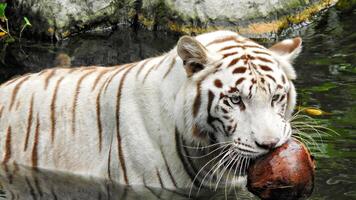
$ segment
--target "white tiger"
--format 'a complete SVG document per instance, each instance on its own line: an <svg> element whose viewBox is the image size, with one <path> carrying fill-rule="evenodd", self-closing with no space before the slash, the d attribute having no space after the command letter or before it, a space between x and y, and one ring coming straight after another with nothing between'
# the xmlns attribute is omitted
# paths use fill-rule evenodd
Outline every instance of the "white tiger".
<svg viewBox="0 0 356 200"><path fill-rule="evenodd" d="M221 186L236 186L244 180L237 178L245 175L244 170L250 160L284 143L291 135L291 127L288 121L295 105L296 93L292 82L296 75L291 63L301 51L301 38L296 38L283 41L268 49L231 31L216 31L195 37L183 36L173 50L161 56L119 66L107 67L56 68L15 78L1 85L0 90L0 148L3 165L16 164L98 177L129 185L147 185L152 187L175 188Z"/></svg>

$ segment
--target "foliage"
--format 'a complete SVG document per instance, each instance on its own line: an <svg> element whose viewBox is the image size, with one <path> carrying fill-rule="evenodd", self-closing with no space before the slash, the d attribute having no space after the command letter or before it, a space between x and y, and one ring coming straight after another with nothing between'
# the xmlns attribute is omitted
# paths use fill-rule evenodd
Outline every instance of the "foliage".
<svg viewBox="0 0 356 200"><path fill-rule="evenodd" d="M15 37L11 35L11 32L9 26L9 22L5 12L6 11L7 3L0 3L0 41L5 41L5 43L10 43L15 41ZM24 17L23 20L24 23L21 28L19 35L19 41L21 40L22 34L24 30L28 27L31 27L32 25L27 17ZM5 27L2 26L4 25Z"/></svg>
<svg viewBox="0 0 356 200"><path fill-rule="evenodd" d="M313 86L307 89L308 90L312 92L327 92L331 90L332 89L337 88L338 85L336 83L332 82L326 82L320 85L314 86Z"/></svg>
<svg viewBox="0 0 356 200"><path fill-rule="evenodd" d="M0 34L1 36L0 37L7 35L9 35L10 34L8 28L8 20L5 14L5 10L7 6L7 3L0 3L0 18L1 22L6 23L6 31L1 25L0 23L0 30L3 32L0 32L2 34Z"/></svg>
<svg viewBox="0 0 356 200"><path fill-rule="evenodd" d="M356 66L353 65L348 63L343 63L339 65L338 68L339 71L345 73L349 73L356 74Z"/></svg>
<svg viewBox="0 0 356 200"><path fill-rule="evenodd" d="M7 3L0 3L0 19L2 20L6 19L5 12L6 6L7 8Z"/></svg>
<svg viewBox="0 0 356 200"><path fill-rule="evenodd" d="M22 27L20 33L19 41L20 39L21 41L23 31L24 31L26 27L31 27L32 25L26 16L25 18L24 16L24 21L25 23Z"/></svg>

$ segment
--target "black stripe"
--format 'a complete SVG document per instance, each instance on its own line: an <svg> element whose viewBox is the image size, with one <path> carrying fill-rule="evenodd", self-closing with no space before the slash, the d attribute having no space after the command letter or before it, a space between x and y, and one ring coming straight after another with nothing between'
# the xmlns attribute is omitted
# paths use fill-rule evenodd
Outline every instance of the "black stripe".
<svg viewBox="0 0 356 200"><path fill-rule="evenodd" d="M53 188L54 187L51 187L50 192L53 197L53 200L58 200L58 198Z"/></svg>
<svg viewBox="0 0 356 200"><path fill-rule="evenodd" d="M177 152L179 157L182 162L184 168L191 180L195 187L199 188L200 185L202 185L200 181L201 180L196 179L194 182L194 179L196 175L196 173L192 167L190 162L189 161L186 156L184 156L181 150L181 148L183 145L181 140L181 136L176 126L175 131L176 149ZM185 153L186 155L186 152Z"/></svg>
<svg viewBox="0 0 356 200"><path fill-rule="evenodd" d="M160 147L160 149L163 159L165 163L165 164L168 174L169 175L172 182L175 187L177 187L177 184L172 173L170 168L168 164L168 162L162 150L162 147Z"/></svg>
<svg viewBox="0 0 356 200"><path fill-rule="evenodd" d="M3 109L4 111L4 106L1 106L0 109L0 119L2 117Z"/></svg>
<svg viewBox="0 0 356 200"><path fill-rule="evenodd" d="M122 200L125 200L127 196L128 192L129 186L125 186L124 189L123 195L118 199Z"/></svg>
<svg viewBox="0 0 356 200"><path fill-rule="evenodd" d="M9 165L5 164L1 166L4 168L4 169L6 177L7 178L9 183L12 184L13 180L13 177L9 170L8 166Z"/></svg>
<svg viewBox="0 0 356 200"><path fill-rule="evenodd" d="M176 62L176 58L173 58L170 64L166 73L164 74L163 79L165 79L171 71L173 68Z"/></svg>
<svg viewBox="0 0 356 200"><path fill-rule="evenodd" d="M33 200L37 200L34 188L32 186L28 178L29 177L25 177L25 181L28 186L30 191L30 195L32 196Z"/></svg>
<svg viewBox="0 0 356 200"><path fill-rule="evenodd" d="M116 114L116 125L117 131L116 135L118 146L118 153L121 169L122 167L124 180L127 186L128 184L129 186L129 182L127 173L126 164L123 151L121 134L120 133L120 112L122 95L122 91L125 79L128 73L133 69L133 65L131 65L124 73L122 76L118 87L117 96Z"/></svg>
<svg viewBox="0 0 356 200"><path fill-rule="evenodd" d="M112 181L111 172L111 158L112 144L110 144L110 146L108 158L108 164L107 171L109 180Z"/></svg>
<svg viewBox="0 0 356 200"><path fill-rule="evenodd" d="M9 109L9 111L11 111L16 100L16 98L18 94L19 90L20 91L22 84L30 78L30 76L27 76L25 77L18 82L15 86L12 92L10 104Z"/></svg>
<svg viewBox="0 0 356 200"><path fill-rule="evenodd" d="M107 200L110 200L111 199L111 195L109 194L111 194L110 189L110 188L113 184L112 185L112 181L108 182L105 182L105 192L108 198Z"/></svg>
<svg viewBox="0 0 356 200"><path fill-rule="evenodd" d="M38 179L35 175L34 177L34 180L35 186L37 190L40 197L43 197L43 193L40 186Z"/></svg>
<svg viewBox="0 0 356 200"><path fill-rule="evenodd" d="M215 97L215 96L213 92L209 90L208 95L208 100L207 113L208 111L207 123L216 131L218 131L216 127L215 127L213 123L216 121L220 123L224 131L225 129L226 131L226 128L222 120L213 116L211 113L211 109L213 101Z"/></svg>
<svg viewBox="0 0 356 200"><path fill-rule="evenodd" d="M10 125L7 129L7 131L5 141L5 149L4 158L2 162L2 163L6 165L9 160L11 157L11 137L12 133L11 131L11 127Z"/></svg>
<svg viewBox="0 0 356 200"><path fill-rule="evenodd" d="M165 185L164 187L163 181L159 172L158 168L156 168L156 174L158 178L161 188L165 188Z"/></svg>
<svg viewBox="0 0 356 200"><path fill-rule="evenodd" d="M161 199L160 195L156 194L153 190L153 189L147 186L144 175L143 174L143 179L144 187L150 191L153 195L159 199ZM120 199L122 199L121 197Z"/></svg>

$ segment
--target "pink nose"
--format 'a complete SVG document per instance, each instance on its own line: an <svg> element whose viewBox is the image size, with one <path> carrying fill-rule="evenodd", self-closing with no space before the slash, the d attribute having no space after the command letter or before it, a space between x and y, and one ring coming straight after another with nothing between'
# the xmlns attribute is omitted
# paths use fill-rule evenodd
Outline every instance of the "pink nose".
<svg viewBox="0 0 356 200"><path fill-rule="evenodd" d="M272 139L265 141L264 141L261 143L260 143L256 141L255 142L256 145L261 148L269 150L270 149L271 149L275 148L277 144L279 141L279 139L275 138L276 139Z"/></svg>

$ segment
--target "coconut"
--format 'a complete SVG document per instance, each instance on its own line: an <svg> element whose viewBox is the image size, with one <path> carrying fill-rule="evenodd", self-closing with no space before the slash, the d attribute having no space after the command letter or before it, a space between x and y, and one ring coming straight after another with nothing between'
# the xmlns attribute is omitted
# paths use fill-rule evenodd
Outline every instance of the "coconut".
<svg viewBox="0 0 356 200"><path fill-rule="evenodd" d="M281 199L286 200L303 199L309 197L313 191L315 170L315 163L313 158L305 145L298 141L293 139L291 139L283 145L273 150L267 154L253 161L248 170L248 179L247 186L248 190L262 199L270 200L276 200Z"/></svg>

